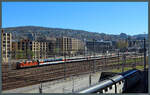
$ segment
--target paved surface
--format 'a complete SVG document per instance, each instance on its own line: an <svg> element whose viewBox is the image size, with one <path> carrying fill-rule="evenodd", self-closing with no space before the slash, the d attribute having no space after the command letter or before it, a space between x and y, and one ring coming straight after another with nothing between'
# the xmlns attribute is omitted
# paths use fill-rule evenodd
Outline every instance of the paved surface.
<svg viewBox="0 0 150 95"><path fill-rule="evenodd" d="M73 76L66 79L67 80L62 79L55 81L48 82L44 83L42 83L42 93L72 93L73 91L77 91L84 88L88 87L90 85L89 82L89 78L90 74L85 74L87 75L82 75L73 77ZM36 84L36 85L29 86L15 89L11 90L4 91L1 93L39 93L39 90L40 84ZM99 80L101 73L102 72L95 72L97 73L92 73L91 80L91 85L96 84Z"/></svg>

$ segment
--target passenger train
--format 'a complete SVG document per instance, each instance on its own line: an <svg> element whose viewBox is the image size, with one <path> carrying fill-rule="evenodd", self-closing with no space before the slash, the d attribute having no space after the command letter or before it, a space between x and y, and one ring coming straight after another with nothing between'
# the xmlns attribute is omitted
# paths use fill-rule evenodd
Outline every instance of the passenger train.
<svg viewBox="0 0 150 95"><path fill-rule="evenodd" d="M105 56L94 56L80 57L65 58L61 58L51 59L53 58L49 59L42 59L30 61L17 62L16 70L17 69L26 68L31 67L44 66L45 65L58 64L66 62L72 62L79 61L90 60L95 59L106 58L110 58L110 56L110 54L109 56L105 57L107 56L103 57ZM112 55L114 56L111 56L112 57L119 57L116 55Z"/></svg>
<svg viewBox="0 0 150 95"><path fill-rule="evenodd" d="M100 56L95 56L97 57L91 56L87 57L80 57L72 58L68 58L62 59L64 58L49 59L42 59L31 61L17 62L17 67L16 68L18 69L32 67L42 66L47 65L56 64L60 64L66 62L70 62L81 61L93 59L97 59L98 58L99 60Z"/></svg>

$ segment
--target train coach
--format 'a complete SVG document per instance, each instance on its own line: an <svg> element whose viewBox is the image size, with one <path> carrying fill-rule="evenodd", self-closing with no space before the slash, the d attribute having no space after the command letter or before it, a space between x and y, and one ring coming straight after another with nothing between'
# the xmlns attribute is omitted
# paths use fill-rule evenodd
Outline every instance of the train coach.
<svg viewBox="0 0 150 95"><path fill-rule="evenodd" d="M65 62L65 60L61 58L57 58L59 59L42 59L38 60L39 66L45 65L56 64Z"/></svg>
<svg viewBox="0 0 150 95"><path fill-rule="evenodd" d="M97 84L85 89L81 90L75 93L121 93L126 91L131 88L141 80L141 71L136 69L133 69L115 76L100 82Z"/></svg>

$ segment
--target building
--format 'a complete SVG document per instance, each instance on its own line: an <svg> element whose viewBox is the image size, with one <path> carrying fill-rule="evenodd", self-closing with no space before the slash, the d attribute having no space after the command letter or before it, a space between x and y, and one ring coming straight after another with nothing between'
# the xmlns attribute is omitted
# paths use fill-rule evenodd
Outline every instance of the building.
<svg viewBox="0 0 150 95"><path fill-rule="evenodd" d="M99 53L105 53L106 51L110 51L112 48L112 42L110 41L87 41L86 44L87 49L88 53L94 53L92 52Z"/></svg>
<svg viewBox="0 0 150 95"><path fill-rule="evenodd" d="M59 51L57 47L56 46L56 38L47 38L46 41L48 45L48 52L47 53L48 57L53 57L57 55L59 55Z"/></svg>
<svg viewBox="0 0 150 95"><path fill-rule="evenodd" d="M11 57L12 59L16 59L17 55L16 57L16 54L18 50L18 42L16 41L12 41L12 48Z"/></svg>
<svg viewBox="0 0 150 95"><path fill-rule="evenodd" d="M15 59L24 59L29 58L28 54L29 56L29 52L31 48L30 44L30 40L23 40L23 39L19 41L13 41L12 44L12 56L13 54L12 58Z"/></svg>
<svg viewBox="0 0 150 95"><path fill-rule="evenodd" d="M65 55L63 54L67 54L72 50L71 47L71 38L65 37L60 37L62 38L57 38L56 41L56 49L53 51L58 52L60 53L58 54Z"/></svg>
<svg viewBox="0 0 150 95"><path fill-rule="evenodd" d="M66 55L64 54L69 55L73 55L78 53L78 52L83 50L84 49L84 45L83 42L77 39L68 37L59 37L61 38L57 38L56 41L56 48L59 52L61 55Z"/></svg>
<svg viewBox="0 0 150 95"><path fill-rule="evenodd" d="M48 45L49 47L49 42L45 41L46 42L39 42L40 46L40 58L43 59L50 57L49 56L48 54L49 50Z"/></svg>
<svg viewBox="0 0 150 95"><path fill-rule="evenodd" d="M10 59L11 59L12 43L12 34L10 33L4 33L4 29L3 31L2 29L1 38L2 44L1 42L2 46L2 62L8 62L9 60Z"/></svg>
<svg viewBox="0 0 150 95"><path fill-rule="evenodd" d="M40 42L36 41L32 41L29 43L31 43L30 47L31 45L31 49L30 49L33 53L33 59L37 59L41 58L40 48L41 46L40 47Z"/></svg>
<svg viewBox="0 0 150 95"><path fill-rule="evenodd" d="M80 53L84 53L84 47L85 47L84 43L80 40L73 38L72 39L72 49L71 54Z"/></svg>
<svg viewBox="0 0 150 95"><path fill-rule="evenodd" d="M144 41L142 40L129 40L128 43L128 47L136 47L137 48L145 46L144 45Z"/></svg>
<svg viewBox="0 0 150 95"><path fill-rule="evenodd" d="M16 54L14 54L14 58L21 59L44 59L48 57L47 55L48 49L48 42L45 42L33 41L26 39L22 39L24 40L20 40L19 42L13 42L13 46L12 44L13 48L13 52Z"/></svg>

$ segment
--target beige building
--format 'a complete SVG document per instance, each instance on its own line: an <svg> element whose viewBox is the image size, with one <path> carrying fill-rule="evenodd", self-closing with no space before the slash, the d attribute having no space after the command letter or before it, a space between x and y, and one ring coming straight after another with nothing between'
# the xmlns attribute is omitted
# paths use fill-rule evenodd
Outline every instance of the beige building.
<svg viewBox="0 0 150 95"><path fill-rule="evenodd" d="M57 47L58 49L59 47L59 49L60 54L64 55L62 54L68 54L66 55L70 54L74 54L78 52L80 50L84 49L84 46L82 41L74 38L64 37L60 37L62 38L58 38L56 39Z"/></svg>
<svg viewBox="0 0 150 95"><path fill-rule="evenodd" d="M33 53L33 59L39 59L40 57L40 42L34 41L31 42L31 48L32 46L31 50Z"/></svg>
<svg viewBox="0 0 150 95"><path fill-rule="evenodd" d="M71 43L72 45L71 38L65 37L61 37L63 38L57 38L56 40L57 46L57 50L59 50L59 53L63 54L66 53L67 54L72 51L72 49L71 45L72 47Z"/></svg>
<svg viewBox="0 0 150 95"><path fill-rule="evenodd" d="M80 40L72 38L72 49L71 53L74 54L77 52L85 50L84 49L84 43Z"/></svg>
<svg viewBox="0 0 150 95"><path fill-rule="evenodd" d="M49 43L48 42L44 42L32 41L32 49L33 55L33 59L43 59L48 58L48 51L49 51L48 47Z"/></svg>
<svg viewBox="0 0 150 95"><path fill-rule="evenodd" d="M43 59L48 58L48 54L49 48L48 47L49 43L47 42L39 42L40 44L40 58Z"/></svg>
<svg viewBox="0 0 150 95"><path fill-rule="evenodd" d="M2 44L1 42L2 46L2 62L8 62L9 60L10 59L11 59L12 43L12 34L10 33L4 33L4 32L2 29L1 38Z"/></svg>

